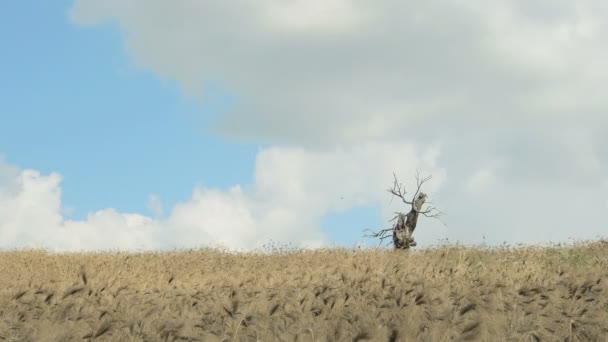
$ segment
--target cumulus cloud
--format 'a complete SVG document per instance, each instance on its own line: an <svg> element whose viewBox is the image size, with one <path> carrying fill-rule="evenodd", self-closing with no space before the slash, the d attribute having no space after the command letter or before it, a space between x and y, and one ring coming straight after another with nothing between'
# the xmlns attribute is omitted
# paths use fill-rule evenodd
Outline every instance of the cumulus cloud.
<svg viewBox="0 0 608 342"><path fill-rule="evenodd" d="M608 107L602 90L608 77L608 44L608 5L602 0L541 2L535 1L509 1L493 4L482 1L460 1L446 0L432 3L388 0L365 2L350 0L309 1L243 0L226 2L139 0L133 1L77 0L69 13L73 21L82 25L93 25L110 19L124 31L125 46L139 67L153 71L162 78L177 80L188 94L198 97L204 82L220 82L237 98L234 108L218 119L217 132L239 139L261 139L302 144L341 143L398 136L417 128L428 128L428 122L454 119L467 122L477 128L498 123L520 123L534 121L562 122L576 118L580 121L608 123L604 114Z"/></svg>
<svg viewBox="0 0 608 342"><path fill-rule="evenodd" d="M163 205L161 200L157 195L151 194L148 197L147 209L156 217L158 217L162 216L164 211L163 209Z"/></svg>
<svg viewBox="0 0 608 342"><path fill-rule="evenodd" d="M431 146L425 149L406 143L387 144L365 143L353 148L339 148L329 151L312 151L299 148L285 148L273 147L260 150L257 157L253 184L244 188L238 185L226 190L206 188L195 188L190 199L174 205L166 218L152 218L140 214L122 213L110 208L90 213L85 220L69 220L61 215L61 177L57 174L43 175L34 170L20 170L0 161L0 248L41 247L61 251L117 249L121 250L191 248L206 246L222 246L235 250L248 250L260 248L270 240L302 247L320 247L328 244L327 238L321 228L322 217L330 211L343 211L359 205L380 205L386 214L393 209L389 204L384 190L394 171L404 175L411 175L416 168L436 176L426 189L432 194L437 192L445 178L445 172L436 165L439 147ZM152 195L149 199L153 210L160 211L160 199ZM353 234L360 234L365 227L353 227Z"/></svg>
<svg viewBox="0 0 608 342"><path fill-rule="evenodd" d="M497 180L497 175L500 171L501 167L504 167L505 161L503 160L494 160L489 162L477 171L469 178L467 186L470 193L473 194L480 194L485 192L495 185Z"/></svg>
<svg viewBox="0 0 608 342"><path fill-rule="evenodd" d="M562 184L561 187L510 181L497 176L494 183L482 194L473 194L449 192L443 192L442 201L444 206L462 208L458 211L450 211L446 236L453 241L475 244L481 242L483 233L487 239L487 243L494 245L506 242L512 244L521 243L530 244L556 242L565 242L571 239L586 240L607 237L603 218L606 214L606 209L603 204L604 195L594 187L574 184Z"/></svg>
<svg viewBox="0 0 608 342"><path fill-rule="evenodd" d="M433 2L380 0L368 2L349 0L306 1L252 0L223 1L99 0L76 0L68 15L75 24L86 26L112 22L123 32L125 47L137 66L162 78L177 81L188 96L199 101L207 83L219 83L235 97L235 104L217 119L215 132L229 138L301 147L288 154L280 154L286 188L273 188L263 176L255 176L267 206L288 191L294 203L318 196L318 184L298 188L287 176L296 164L313 155L340 159L339 147L412 141L428 146L439 140L443 149L436 161L449 175L441 189L444 208L449 214L448 237L479 242L482 235L510 241L530 241L544 237L589 236L601 233L596 212L605 213L600 184L608 176L608 103L603 92L608 82L608 3L600 0L554 1L550 2L513 0L500 2L445 0ZM271 222L296 220L283 205L273 211ZM340 210L340 203L323 202L305 209L322 213L321 206ZM354 198L369 199L370 185ZM271 158L273 151L269 150L258 158ZM307 221L309 216L300 213L297 219ZM571 227L577 211L577 230ZM439 237L419 230L426 238ZM500 167L491 163L502 160Z"/></svg>

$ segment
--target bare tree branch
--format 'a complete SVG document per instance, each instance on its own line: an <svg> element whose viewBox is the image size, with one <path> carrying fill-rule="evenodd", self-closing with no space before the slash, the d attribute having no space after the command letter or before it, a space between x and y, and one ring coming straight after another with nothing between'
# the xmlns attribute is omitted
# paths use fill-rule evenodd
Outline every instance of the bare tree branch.
<svg viewBox="0 0 608 342"><path fill-rule="evenodd" d="M416 199L418 195L423 184L431 179L432 179L432 175L430 175L427 177L421 180L420 177L419 171L417 169L416 171L416 177L415 175L417 185L417 189L415 193L411 202L413 203ZM408 203L406 204L410 204L412 203Z"/></svg>
<svg viewBox="0 0 608 342"><path fill-rule="evenodd" d="M402 199L402 200L405 204L412 205L413 201L409 202L405 199L406 191L402 189L402 184L398 183L397 177L396 176L394 172L393 171L394 178L394 182L393 187L386 190L394 196Z"/></svg>
<svg viewBox="0 0 608 342"><path fill-rule="evenodd" d="M424 211L419 213L428 218L433 218L438 220L445 226L446 226L445 222L442 220L442 216L446 214L435 207L431 207Z"/></svg>
<svg viewBox="0 0 608 342"><path fill-rule="evenodd" d="M388 189L388 192L401 199L403 203L412 206L407 214L403 212L395 212L396 216L392 218L389 222L397 221L393 223L392 227L375 232L369 229L370 234L363 236L370 238L379 238L381 243L386 239L392 237L393 246L397 249L403 249L407 250L416 245L413 235L420 214L429 218L434 218L440 221L445 227L445 223L440 219L444 213L435 207L432 201L427 201L427 195L421 191L422 186L428 181L432 179L432 176L421 178L419 171L416 169L416 190L411 201L406 200L406 192L402 184L399 183L395 173L393 172L394 178L393 187ZM425 203L427 207L423 209Z"/></svg>
<svg viewBox="0 0 608 342"><path fill-rule="evenodd" d="M418 211L419 214L431 214L434 212L439 213L439 215L443 214L440 210L433 206L429 206L424 210Z"/></svg>
<svg viewBox="0 0 608 342"><path fill-rule="evenodd" d="M364 237L371 238L379 238L380 240L380 244L384 241L382 240L392 237L393 228L387 228L374 233L371 229L367 229L364 231L368 231L372 234L366 235L364 235Z"/></svg>
<svg viewBox="0 0 608 342"><path fill-rule="evenodd" d="M390 220L387 222L391 222L395 220L399 217L400 212L393 212L397 215Z"/></svg>

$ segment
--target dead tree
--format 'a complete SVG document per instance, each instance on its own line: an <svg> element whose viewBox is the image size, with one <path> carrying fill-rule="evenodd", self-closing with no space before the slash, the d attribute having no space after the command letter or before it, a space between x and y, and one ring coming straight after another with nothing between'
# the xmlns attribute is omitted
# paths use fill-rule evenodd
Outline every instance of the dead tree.
<svg viewBox="0 0 608 342"><path fill-rule="evenodd" d="M411 247L417 246L413 236L414 231L417 225L418 218L420 214L426 217L434 218L441 221L440 217L443 213L433 206L429 206L423 209L424 204L431 204L430 200L427 203L427 195L420 191L423 184L433 178L431 176L421 179L417 170L416 176L417 188L411 200L408 201L405 196L407 194L402 184L399 183L395 174L393 187L387 190L394 196L401 199L404 204L411 206L411 208L407 214L403 212L396 212L396 216L388 222L396 221L391 228L384 229L377 232L373 232L369 229L370 234L365 237L378 238L382 241L392 236L394 248L407 250Z"/></svg>

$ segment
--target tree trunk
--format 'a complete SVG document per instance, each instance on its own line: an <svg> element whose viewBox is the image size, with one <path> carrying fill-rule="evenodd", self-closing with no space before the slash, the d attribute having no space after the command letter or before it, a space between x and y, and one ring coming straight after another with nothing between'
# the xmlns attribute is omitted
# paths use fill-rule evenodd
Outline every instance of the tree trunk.
<svg viewBox="0 0 608 342"><path fill-rule="evenodd" d="M400 213L398 214L397 221L393 228L393 243L395 249L408 249L417 245L413 237L413 233L417 224L419 213L426 199L426 195L424 193L420 193L413 204L412 208L408 214Z"/></svg>
<svg viewBox="0 0 608 342"><path fill-rule="evenodd" d="M376 232L369 230L372 233L366 237L378 238L382 241L391 237L390 233L392 232L393 244L395 249L408 249L417 245L413 238L413 234L416 227L419 215L434 218L441 220L440 215L444 214L433 206L424 209L422 208L427 198L426 194L420 191L424 183L432 178L431 176L421 179L417 171L416 178L417 189L411 200L405 199L406 191L398 181L396 175L394 175L394 183L392 188L387 189L388 192L402 200L404 204L411 206L411 210L407 213L399 212L391 221L397 220L391 228L382 229Z"/></svg>

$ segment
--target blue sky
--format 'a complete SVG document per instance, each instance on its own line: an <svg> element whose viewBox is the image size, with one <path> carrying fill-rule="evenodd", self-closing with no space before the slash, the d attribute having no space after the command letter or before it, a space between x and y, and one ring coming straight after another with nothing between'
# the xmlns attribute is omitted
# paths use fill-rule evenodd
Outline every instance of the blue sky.
<svg viewBox="0 0 608 342"><path fill-rule="evenodd" d="M146 210L146 197L154 192L170 203L189 196L193 186L201 182L221 187L240 182L249 184L256 146L230 143L205 134L205 118L213 116L218 109L208 105L201 108L183 99L174 83L157 79L149 73L135 70L123 50L118 32L110 27L95 29L83 29L70 24L66 16L70 2L49 2L42 6L34 1L2 4L9 20L2 22L2 41L9 44L4 50L1 63L3 98L0 109L4 115L0 143L7 161L23 168L35 168L45 173L58 172L63 176L63 197L65 205L74 209L73 217L82 218L90 211L110 207L125 211L142 212Z"/></svg>
<svg viewBox="0 0 608 342"><path fill-rule="evenodd" d="M406 210L384 190L391 185L393 172L411 189L415 170L434 175L425 190L446 214L447 227L426 218L416 232L419 245L427 246L444 239L466 243L540 243L593 238L604 233L600 223L608 207L607 102L603 93L608 78L603 39L608 33L608 12L599 1L547 4L547 11L515 1L492 7L480 1L464 6L440 2L437 6L404 2L396 5L384 0L364 5L353 0L228 2L75 0L46 2L22 1L1 3L0 40L4 44L0 58L0 197L0 248L43 245L60 250L117 248L121 249L199 246L220 243L236 249L251 249L271 239L303 246L350 245L361 240L362 229L386 227L395 210ZM571 204L563 198L584 198L588 201ZM573 233L570 222L577 221L583 228ZM531 212L526 198L535 199Z"/></svg>
<svg viewBox="0 0 608 342"><path fill-rule="evenodd" d="M62 203L66 219L83 220L89 213L106 208L114 208L121 212L151 214L147 207L147 199L150 194L158 196L166 207L189 198L195 185L225 189L235 184L251 185L256 152L261 144L235 142L212 134L208 128L209 122L230 105L229 93L218 87L206 87L205 100L197 102L182 95L176 82L162 79L135 66L122 46L121 33L111 25L89 28L79 27L69 22L67 13L72 1L19 1L0 4L4 19L0 23L0 39L4 45L0 61L0 85L2 89L0 137L0 152L8 163L23 169L35 169L44 174L56 172L62 175ZM334 243L351 245L360 234L353 228L378 224L379 215L372 209L360 208L345 214L335 213L328 216L324 226Z"/></svg>

